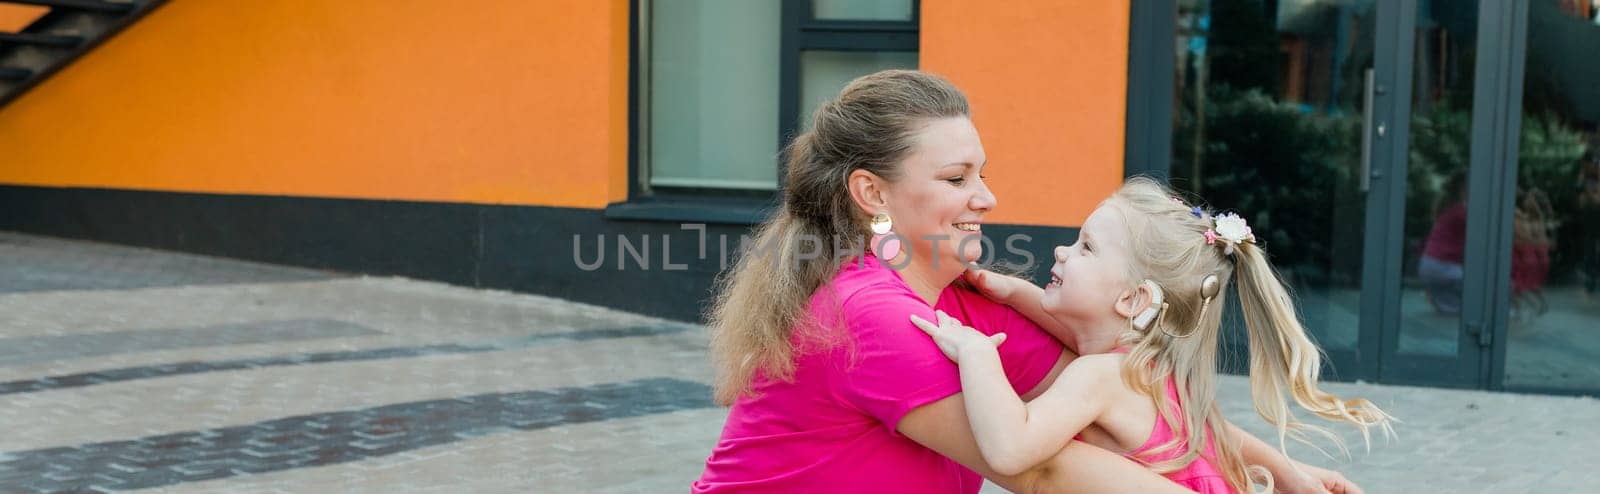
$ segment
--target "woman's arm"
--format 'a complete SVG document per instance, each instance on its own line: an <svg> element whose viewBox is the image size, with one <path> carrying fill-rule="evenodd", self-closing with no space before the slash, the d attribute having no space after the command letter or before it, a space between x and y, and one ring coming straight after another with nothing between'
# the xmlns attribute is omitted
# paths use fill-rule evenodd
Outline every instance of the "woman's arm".
<svg viewBox="0 0 1600 494"><path fill-rule="evenodd" d="M990 338L941 312L936 312L940 323L936 325L913 315L912 322L932 336L947 356L959 364L961 382L970 424L984 461L998 474L1014 475L1027 470L1058 452L1078 433L1101 416L1105 408L1104 392L1097 389L1100 384L1117 381L1115 359L1102 356L1081 357L1066 369L1043 394L1033 401L1024 403L1006 379L994 340L1004 341L1003 337Z"/></svg>
<svg viewBox="0 0 1600 494"><path fill-rule="evenodd" d="M1276 449L1238 427L1230 422L1225 421L1227 432L1240 441L1242 456L1247 464L1260 465L1268 470L1272 475L1276 484L1275 491L1283 493L1323 493L1328 492L1352 494L1361 494L1363 490L1337 472L1297 462L1289 458Z"/></svg>
<svg viewBox="0 0 1600 494"><path fill-rule="evenodd" d="M1043 463L1019 475L1000 475L985 463L970 429L962 394L957 394L914 409L904 416L897 425L897 431L924 446L973 470L1010 491L1022 493L1182 493L1188 491L1128 459L1079 441L1073 441Z"/></svg>

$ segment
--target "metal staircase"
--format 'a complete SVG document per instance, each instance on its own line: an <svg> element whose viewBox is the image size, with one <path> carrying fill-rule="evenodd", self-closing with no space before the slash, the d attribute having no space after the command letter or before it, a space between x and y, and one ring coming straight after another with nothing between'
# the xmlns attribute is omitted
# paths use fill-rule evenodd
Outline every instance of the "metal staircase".
<svg viewBox="0 0 1600 494"><path fill-rule="evenodd" d="M10 4L49 8L46 13L18 32L12 33L0 32L0 107L4 106L27 90L40 82L153 9L164 0L0 0L0 4Z"/></svg>

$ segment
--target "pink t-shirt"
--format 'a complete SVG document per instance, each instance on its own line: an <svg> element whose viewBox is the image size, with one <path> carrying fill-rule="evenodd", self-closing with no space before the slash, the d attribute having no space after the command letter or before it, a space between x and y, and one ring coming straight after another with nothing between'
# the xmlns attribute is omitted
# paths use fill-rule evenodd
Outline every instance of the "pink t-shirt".
<svg viewBox="0 0 1600 494"><path fill-rule="evenodd" d="M974 493L981 487L981 476L896 432L896 425L910 410L961 392L957 365L946 358L928 336L909 321L910 314L935 321L932 309L906 285L899 275L868 254L864 265L851 261L811 299L810 314L820 321L833 321L842 316L846 342L823 349L803 352L797 344L796 370L792 383L757 376L753 384L754 395L743 396L731 407L723 432L692 492L872 492ZM1033 389L1048 374L1064 350L1061 344L1022 315L977 293L951 285L942 292L935 307L984 332L1006 332L1009 339L998 348L1010 383L1021 395Z"/></svg>
<svg viewBox="0 0 1600 494"><path fill-rule="evenodd" d="M1463 262L1463 255L1467 213L1465 207L1465 202L1458 202L1448 207L1437 217L1424 246L1424 255L1439 260L1459 264Z"/></svg>
<svg viewBox="0 0 1600 494"><path fill-rule="evenodd" d="M1215 445L1211 432L1207 430L1204 439L1201 455L1184 468L1164 474L1165 477L1190 490L1200 494L1235 494L1221 470L1215 466L1216 452ZM1152 429L1151 435L1144 445L1125 455L1131 458L1142 458L1152 463L1156 463L1180 457L1188 451L1186 445L1177 449L1155 454L1146 453L1179 437L1186 437L1187 428L1181 427L1176 431L1158 416ZM1166 396L1174 417L1183 417L1185 412L1173 378L1169 376L1166 381Z"/></svg>

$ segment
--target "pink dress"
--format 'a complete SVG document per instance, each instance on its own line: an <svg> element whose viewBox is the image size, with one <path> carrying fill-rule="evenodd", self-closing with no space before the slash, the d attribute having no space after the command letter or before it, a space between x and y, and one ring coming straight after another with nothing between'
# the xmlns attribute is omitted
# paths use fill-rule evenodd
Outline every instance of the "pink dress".
<svg viewBox="0 0 1600 494"><path fill-rule="evenodd" d="M934 308L917 296L897 274L868 254L864 266L851 262L811 298L810 314L823 322L843 318L844 334L851 342L829 349L806 349L797 345L795 377L790 383L758 376L752 386L757 394L738 399L731 409L720 438L690 491L697 493L748 492L856 492L977 493L983 480L974 472L896 432L897 424L910 410L961 392L957 366L944 356L930 338L908 320L913 313L932 321L935 307L983 331L1008 333L1007 343L999 347L1006 374L1014 388L1025 393L1040 383L1064 351L1060 343L1021 315L974 292L952 286L942 291Z"/></svg>
<svg viewBox="0 0 1600 494"><path fill-rule="evenodd" d="M1216 494L1234 494L1234 490L1229 486L1223 473L1215 465L1216 452L1212 435L1208 432L1205 436L1205 444L1201 456L1184 468L1173 472L1166 473L1164 476L1184 487L1199 493ZM1150 437L1145 444L1127 455L1132 459L1167 442L1178 436L1158 415ZM1182 417L1184 412L1173 379L1169 377L1166 384L1166 394L1175 417ZM1152 463L1181 456L1183 452L1187 450L1186 446L1143 459Z"/></svg>

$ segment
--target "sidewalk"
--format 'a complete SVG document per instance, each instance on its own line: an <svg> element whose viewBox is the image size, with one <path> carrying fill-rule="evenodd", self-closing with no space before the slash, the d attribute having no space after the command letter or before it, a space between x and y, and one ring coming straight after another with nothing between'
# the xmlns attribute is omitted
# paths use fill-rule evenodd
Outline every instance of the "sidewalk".
<svg viewBox="0 0 1600 494"><path fill-rule="evenodd" d="M227 260L0 233L0 424L0 491L125 490L184 492L684 492L718 436L725 410L710 405L705 328L537 296L468 289L402 279L359 277ZM1342 470L1370 492L1567 492L1600 490L1600 402L1590 399L1338 383L1328 385L1335 393L1372 398L1400 419L1398 441L1376 441L1368 454L1355 434L1342 428L1354 460L1339 464L1291 443L1296 458ZM1275 437L1250 410L1244 378L1224 378L1225 413L1263 438Z"/></svg>

